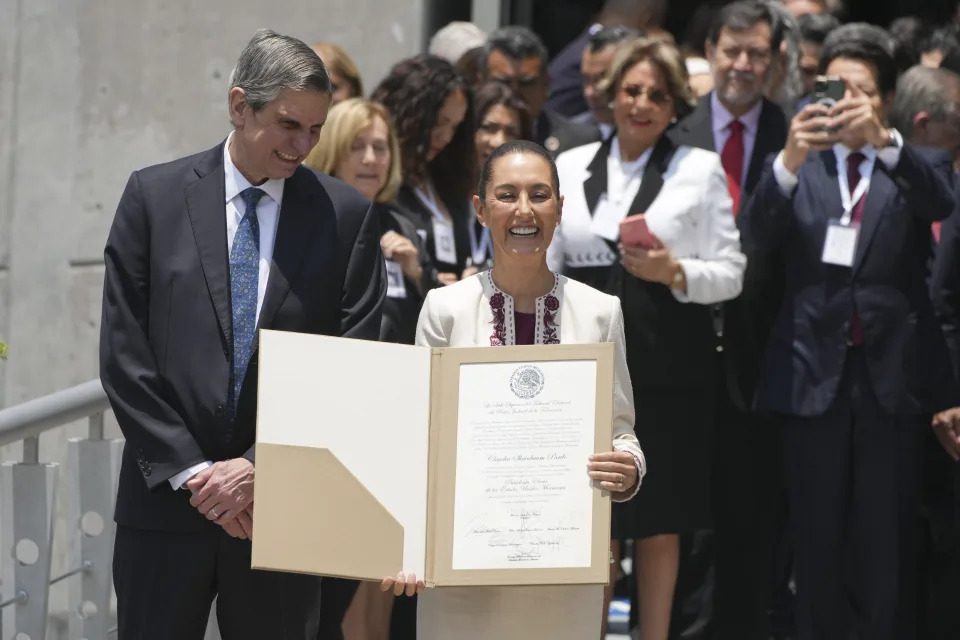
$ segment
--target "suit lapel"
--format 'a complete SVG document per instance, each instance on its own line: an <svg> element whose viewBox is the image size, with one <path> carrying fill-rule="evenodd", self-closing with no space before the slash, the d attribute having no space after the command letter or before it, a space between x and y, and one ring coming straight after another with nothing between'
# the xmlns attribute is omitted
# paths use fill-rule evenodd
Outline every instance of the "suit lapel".
<svg viewBox="0 0 960 640"><path fill-rule="evenodd" d="M777 114L779 108L775 104L764 99L758 123L758 128L743 191L747 195L751 194L755 188L761 175L766 157L782 149L786 133L784 130L783 123L778 121ZM784 139L779 136L782 130Z"/></svg>
<svg viewBox="0 0 960 640"><path fill-rule="evenodd" d="M630 214L639 213L645 213L653 203L663 186L665 173L676 147L673 141L667 136L661 136L653 150L644 170L640 187L629 210Z"/></svg>
<svg viewBox="0 0 960 640"><path fill-rule="evenodd" d="M719 153L720 149L717 149L713 133L711 98L711 94L706 94L699 102L695 110L687 118L683 127L681 143Z"/></svg>
<svg viewBox="0 0 960 640"><path fill-rule="evenodd" d="M314 230L319 220L319 205L313 202L307 191L305 181L311 179L308 170L301 167L285 183L269 277L257 328L271 328L274 319L288 292L292 282L302 267L314 235Z"/></svg>
<svg viewBox="0 0 960 640"><path fill-rule="evenodd" d="M882 166L881 160L877 157L864 205L863 213L853 268L854 273L861 267L865 256L880 224L889 201L896 193L895 184Z"/></svg>
<svg viewBox="0 0 960 640"><path fill-rule="evenodd" d="M227 249L225 186L223 159L223 143L203 155L195 168L197 179L187 184L185 188L185 198L204 277L219 324L227 345L232 344L232 319L229 286L229 267Z"/></svg>
<svg viewBox="0 0 960 640"><path fill-rule="evenodd" d="M819 197L818 203L822 210L814 215L822 215L828 220L839 219L843 211L837 172L836 157L832 149L819 152L819 162L814 163L818 173L817 178L812 184L820 185L817 189Z"/></svg>
<svg viewBox="0 0 960 640"><path fill-rule="evenodd" d="M612 144L612 137L600 144L596 154L587 168L589 175L583 185L587 208L592 216L602 194L606 192L608 183L607 162Z"/></svg>

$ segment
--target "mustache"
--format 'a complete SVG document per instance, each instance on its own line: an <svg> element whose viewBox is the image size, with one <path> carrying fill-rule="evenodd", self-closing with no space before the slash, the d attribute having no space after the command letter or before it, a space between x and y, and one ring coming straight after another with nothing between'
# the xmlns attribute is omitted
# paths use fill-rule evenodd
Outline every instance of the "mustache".
<svg viewBox="0 0 960 640"><path fill-rule="evenodd" d="M741 81L758 83L763 80L756 73L730 69L732 70L727 72L726 77L728 81L735 80L741 80Z"/></svg>

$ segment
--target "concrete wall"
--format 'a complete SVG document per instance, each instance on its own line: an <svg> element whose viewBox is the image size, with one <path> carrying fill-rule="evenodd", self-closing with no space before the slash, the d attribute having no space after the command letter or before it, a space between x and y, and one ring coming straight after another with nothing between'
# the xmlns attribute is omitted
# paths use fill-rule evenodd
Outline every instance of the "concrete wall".
<svg viewBox="0 0 960 640"><path fill-rule="evenodd" d="M0 406L7 406L96 377L102 274L102 248L119 197L131 170L196 152L218 143L227 133L226 80L242 47L257 28L268 27L310 42L327 39L342 45L354 58L371 89L395 61L421 50L424 0L0 0L0 338L11 344L9 360L0 364ZM62 462L67 435L82 435L82 424L41 437L41 460ZM64 523L60 518L54 572L63 571ZM17 444L0 451L0 460L18 459L21 448ZM65 603L58 585L53 593L54 605ZM118 433L112 423L107 432Z"/></svg>

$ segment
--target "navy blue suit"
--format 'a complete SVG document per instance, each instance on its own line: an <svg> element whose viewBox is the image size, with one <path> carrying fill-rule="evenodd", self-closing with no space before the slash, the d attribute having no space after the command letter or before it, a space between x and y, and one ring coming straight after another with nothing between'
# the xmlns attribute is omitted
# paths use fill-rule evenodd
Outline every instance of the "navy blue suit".
<svg viewBox="0 0 960 640"><path fill-rule="evenodd" d="M843 213L834 151L812 153L798 171L799 184L789 196L783 194L769 163L740 220L746 242L764 251L781 253L785 268L783 303L771 332L758 387L757 408L784 415L784 457L796 558L798 634L800 639L846 639L851 621L861 638L902 640L914 637L914 529L917 513L919 437L924 426L923 414L943 407L950 392L942 375L946 362L925 280L931 252L930 222L947 218L953 207L951 160L946 153L904 146L894 169L877 159L866 198L853 267L826 265L821 258L829 222ZM858 313L863 335L862 345L851 345L851 322Z"/></svg>

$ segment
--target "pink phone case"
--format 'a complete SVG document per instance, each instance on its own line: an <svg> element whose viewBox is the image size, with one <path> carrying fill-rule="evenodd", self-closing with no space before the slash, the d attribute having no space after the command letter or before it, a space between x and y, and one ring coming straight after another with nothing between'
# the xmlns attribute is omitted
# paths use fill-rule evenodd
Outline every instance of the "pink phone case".
<svg viewBox="0 0 960 640"><path fill-rule="evenodd" d="M621 241L625 246L649 249L655 248L657 244L655 239L649 230L643 214L637 214L625 218L620 224L620 237Z"/></svg>

